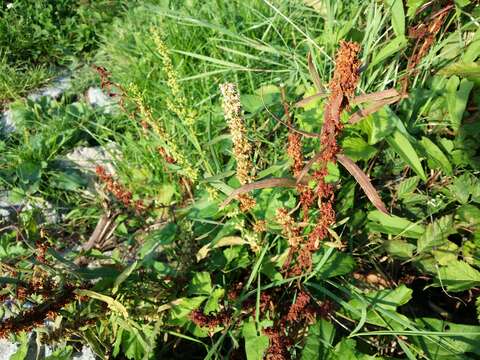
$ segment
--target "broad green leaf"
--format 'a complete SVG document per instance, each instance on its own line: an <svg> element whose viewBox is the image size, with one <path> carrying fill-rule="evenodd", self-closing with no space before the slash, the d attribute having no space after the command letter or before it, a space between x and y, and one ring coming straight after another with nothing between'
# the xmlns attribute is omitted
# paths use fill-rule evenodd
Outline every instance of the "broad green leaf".
<svg viewBox="0 0 480 360"><path fill-rule="evenodd" d="M30 335L25 332L24 332L19 335L19 337L20 343L15 353L11 355L9 360L22 360L26 359L28 351L29 345L29 339Z"/></svg>
<svg viewBox="0 0 480 360"><path fill-rule="evenodd" d="M52 186L58 188L70 191L76 190L82 187L87 185L87 181L79 173L73 172L61 172L52 174L51 180L50 182Z"/></svg>
<svg viewBox="0 0 480 360"><path fill-rule="evenodd" d="M352 272L356 265L355 261L351 255L341 252L335 249L330 256L316 273L315 276L319 279L325 279L330 278L335 276L344 275ZM325 252L325 248L323 248L316 252L313 256L312 263L313 261L313 267L320 262Z"/></svg>
<svg viewBox="0 0 480 360"><path fill-rule="evenodd" d="M446 287L448 291L455 292L464 291L476 286L480 286L480 271L477 270L464 261L457 261L449 263L447 266L440 267L437 276L437 285Z"/></svg>
<svg viewBox="0 0 480 360"><path fill-rule="evenodd" d="M368 218L371 222L368 224L368 228L373 231L394 235L417 239L421 237L425 231L425 229L422 225L410 222L409 220L393 215L387 215L377 210L369 211Z"/></svg>
<svg viewBox="0 0 480 360"><path fill-rule="evenodd" d="M392 40L375 54L372 61L371 65L372 67L380 63L391 56L399 53L402 49L406 47L408 43L408 41L405 36L398 36Z"/></svg>
<svg viewBox="0 0 480 360"><path fill-rule="evenodd" d="M73 347L69 345L66 346L58 349L53 352L52 354L45 358L45 360L70 360L72 359Z"/></svg>
<svg viewBox="0 0 480 360"><path fill-rule="evenodd" d="M194 276L190 283L188 290L189 294L204 295L209 295L212 291L212 285L210 275L210 273L206 272L197 272Z"/></svg>
<svg viewBox="0 0 480 360"><path fill-rule="evenodd" d="M392 121L391 111L388 107L384 107L376 112L370 115L359 123L359 126L362 131L367 134L368 138L368 142L371 146L377 143L394 132L397 126L396 121Z"/></svg>
<svg viewBox="0 0 480 360"><path fill-rule="evenodd" d="M439 71L439 75L440 74L447 76L451 76L455 75L461 78L466 78L473 81L478 80L480 76L480 64L477 62L463 63L465 62L457 62L446 67Z"/></svg>
<svg viewBox="0 0 480 360"><path fill-rule="evenodd" d="M268 336L264 335L258 335L255 323L253 320L248 322L244 322L242 330L242 334L244 338L245 342L245 351L247 356L247 360L261 360L264 358L264 354L267 349L269 345L269 340Z"/></svg>
<svg viewBox="0 0 480 360"><path fill-rule="evenodd" d="M469 63L475 61L476 59L480 54L480 28L477 28L477 31L476 31L474 36L468 46L463 56L462 57L462 61L466 63Z"/></svg>
<svg viewBox="0 0 480 360"><path fill-rule="evenodd" d="M341 143L342 151L343 149L344 154L354 161L363 160L368 160L374 156L376 152L376 148L368 144L363 138L359 137L346 137Z"/></svg>
<svg viewBox="0 0 480 360"><path fill-rule="evenodd" d="M403 0L386 0L387 5L391 14L392 21L392 25L395 33L397 37L405 37L405 15L403 5Z"/></svg>
<svg viewBox="0 0 480 360"><path fill-rule="evenodd" d="M445 175L452 175L453 173L452 167L449 161L445 155L438 146L434 143L427 137L422 137L420 143L427 155L428 161L432 164L434 168L439 168L444 171Z"/></svg>
<svg viewBox="0 0 480 360"><path fill-rule="evenodd" d="M16 171L20 181L24 184L33 184L39 181L42 173L42 167L40 163L36 162L29 161L25 161L18 166Z"/></svg>
<svg viewBox="0 0 480 360"><path fill-rule="evenodd" d="M452 262L456 261L458 257L458 246L454 243L450 241L447 241L446 243L441 246L437 247L436 249L431 251L435 259L438 263L440 265L447 265Z"/></svg>
<svg viewBox="0 0 480 360"><path fill-rule="evenodd" d="M390 240L384 240L383 246L388 253L392 256L397 257L403 259L411 259L416 248L416 246L403 240L397 239Z"/></svg>
<svg viewBox="0 0 480 360"><path fill-rule="evenodd" d="M325 176L324 181L327 183L333 183L338 181L340 177L340 173L339 168L337 164L332 162L328 162L327 166L328 174Z"/></svg>
<svg viewBox="0 0 480 360"><path fill-rule="evenodd" d="M371 306L379 306L385 309L394 310L398 307L404 305L410 301L412 297L413 291L409 288L403 284L393 289L389 289L369 292L364 295L368 300L369 298Z"/></svg>
<svg viewBox="0 0 480 360"><path fill-rule="evenodd" d="M447 94L447 105L451 123L452 128L457 131L460 127L467 104L470 93L473 87L473 82L466 79L461 80L456 76L452 76L448 81L446 86Z"/></svg>
<svg viewBox="0 0 480 360"><path fill-rule="evenodd" d="M408 9L407 14L408 17L410 18L414 17L415 14L419 7L421 6L429 0L407 0L407 5L406 5Z"/></svg>
<svg viewBox="0 0 480 360"><path fill-rule="evenodd" d="M423 181L426 181L427 179L422 166L419 158L415 150L406 136L399 130L395 130L392 135L388 136L386 139L389 144L394 150L402 159L402 160L408 164Z"/></svg>
<svg viewBox="0 0 480 360"><path fill-rule="evenodd" d="M460 221L462 225L462 226L471 227L478 227L480 224L480 209L477 207L473 205L470 204L466 204L461 206L456 210L456 215Z"/></svg>
<svg viewBox="0 0 480 360"><path fill-rule="evenodd" d="M350 301L349 302L350 306L360 311L363 309L367 309L366 322L372 324L383 327L389 327L400 330L404 328L403 322L409 322L407 317L396 312L397 307L401 306L407 303L411 300L413 291L404 285L402 284L396 288L377 291L371 291L363 294L363 298L356 298ZM381 311L389 312L396 317L400 321L387 321L384 316L379 315ZM351 314L354 318L358 319L360 316L353 313Z"/></svg>
<svg viewBox="0 0 480 360"><path fill-rule="evenodd" d="M247 244L248 242L240 237L238 236L227 236L215 242L215 244L210 243L200 248L196 255L197 262L207 257L209 252L213 249L218 248L230 246Z"/></svg>
<svg viewBox="0 0 480 360"><path fill-rule="evenodd" d="M471 178L467 172L458 177L455 177L452 184L448 188L452 194L452 199L456 200L462 204L466 204L470 201L470 197L472 193L474 186L474 179Z"/></svg>
<svg viewBox="0 0 480 360"><path fill-rule="evenodd" d="M470 4L471 2L471 0L454 0L455 4L459 7L462 8Z"/></svg>
<svg viewBox="0 0 480 360"><path fill-rule="evenodd" d="M204 307L204 312L205 314L209 314L211 312L215 312L219 310L220 308L220 299L224 296L225 292L226 291L222 288L218 288L214 290L213 291L211 295L207 301Z"/></svg>
<svg viewBox="0 0 480 360"><path fill-rule="evenodd" d="M441 332L445 334L444 336L424 336L412 337L413 342L422 350L429 359L440 359L444 360L453 359L468 359L472 356L466 356L466 353L480 355L480 326L459 324L438 319L430 318L421 318L416 320L417 325L421 330L430 331Z"/></svg>
<svg viewBox="0 0 480 360"><path fill-rule="evenodd" d="M140 258L145 258L148 254L153 252L160 246L169 244L173 242L177 233L177 226L173 223L169 223L162 228L158 230L152 232L148 234L147 238L139 250L138 254Z"/></svg>
<svg viewBox="0 0 480 360"><path fill-rule="evenodd" d="M170 314L171 318L172 319L168 322L174 325L183 325L190 321L189 317L192 311L198 309L202 303L206 300L207 296L198 296L191 298L180 298L175 300L171 302L160 306L157 310L157 312L165 311L171 309Z"/></svg>
<svg viewBox="0 0 480 360"><path fill-rule="evenodd" d="M118 290L120 285L129 277L136 268L138 264L138 261L135 261L127 267L121 274L115 279L114 285L112 289L112 294L116 294Z"/></svg>
<svg viewBox="0 0 480 360"><path fill-rule="evenodd" d="M343 360L372 360L376 359L375 356L364 354L360 352L356 349L356 341L352 339L343 338L335 347L334 354L334 359Z"/></svg>
<svg viewBox="0 0 480 360"><path fill-rule="evenodd" d="M330 354L333 349L333 343L335 335L335 327L328 321L324 319L320 319L314 324L309 327L308 331L308 335L302 350L301 360L326 360L330 358Z"/></svg>
<svg viewBox="0 0 480 360"><path fill-rule="evenodd" d="M448 241L448 236L456 232L456 231L453 225L453 215L447 215L436 220L432 223L427 226L423 235L418 239L417 244L417 249L418 253L420 253L431 250L436 247L443 245Z"/></svg>

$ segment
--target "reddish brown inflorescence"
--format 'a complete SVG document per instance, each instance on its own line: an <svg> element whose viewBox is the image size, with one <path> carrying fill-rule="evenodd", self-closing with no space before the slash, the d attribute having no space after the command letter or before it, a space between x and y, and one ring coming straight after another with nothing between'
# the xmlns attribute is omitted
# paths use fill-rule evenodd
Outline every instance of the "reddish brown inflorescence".
<svg viewBox="0 0 480 360"><path fill-rule="evenodd" d="M226 325L229 323L231 316L230 312L224 309L216 314L210 314L208 315L204 314L202 310L198 309L190 313L190 318L193 323L200 327L212 329L218 326L222 325Z"/></svg>
<svg viewBox="0 0 480 360"><path fill-rule="evenodd" d="M351 42L341 41L339 50L336 57L336 66L334 74L329 86L331 93L324 111L324 122L321 134L321 150L320 157L318 162L320 166L318 170L314 172L313 177L317 181L316 194L320 208L320 214L316 226L309 236L309 240L305 250L311 252L318 249L320 241L329 235L328 228L335 222L335 212L333 207L334 201L334 187L324 181L328 173L327 167L329 162L336 162L336 155L340 152L340 148L337 142L337 138L341 131L343 126L340 120L340 114L348 104L348 101L353 95L359 79L359 74L360 62L357 57L360 50L359 45ZM304 256L306 261L301 265L304 269L311 266L311 261L308 261L308 256Z"/></svg>
<svg viewBox="0 0 480 360"><path fill-rule="evenodd" d="M117 181L113 179L112 175L108 174L105 169L105 168L101 166L96 166L96 174L105 185L108 191L119 201L127 208L133 208L137 213L141 213L146 210L146 207L142 200L136 200L136 201L132 199L132 193Z"/></svg>
<svg viewBox="0 0 480 360"><path fill-rule="evenodd" d="M11 334L17 334L24 331L26 332L30 331L34 328L44 325L45 319L53 319L63 307L74 301L76 296L74 291L77 287L68 284L52 299L48 299L43 303L34 306L28 310L17 316L9 318L0 323L0 338L6 338ZM31 292L28 289L27 292Z"/></svg>

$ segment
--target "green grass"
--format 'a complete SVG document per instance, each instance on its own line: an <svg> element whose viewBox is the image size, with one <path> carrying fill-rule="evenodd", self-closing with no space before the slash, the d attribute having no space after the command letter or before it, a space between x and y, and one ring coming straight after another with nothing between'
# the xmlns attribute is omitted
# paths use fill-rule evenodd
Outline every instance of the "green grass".
<svg viewBox="0 0 480 360"><path fill-rule="evenodd" d="M0 67L2 75L0 82L0 104L8 100L19 98L50 80L60 67L74 66L80 61L88 61L98 46L98 35L108 29L108 24L125 9L129 2L104 0L100 1L60 0L62 1L40 0L32 1L16 0L3 3L0 9Z"/></svg>
<svg viewBox="0 0 480 360"><path fill-rule="evenodd" d="M257 206L243 213L237 201L221 206L230 192L239 187L230 133L221 105L220 83L235 82L239 87L256 180L292 176L287 144L288 129L275 119L285 116L280 87L284 87L295 127L310 132L321 132L326 97L296 109L292 104L316 92L307 59L309 53L323 85L329 86L340 39L359 42L363 68L356 94L366 94L390 88L400 89L416 41L407 38L408 28L425 20L433 9L414 15L424 1L334 1L189 1L132 3L122 12L106 12L87 3L71 9L64 16L46 10L41 19L56 19L62 26L55 31L42 22L51 39L35 50L45 55L31 54L29 45L22 49L9 48L3 56L5 99L14 99L52 76L51 66L77 56L106 69L120 105L111 114L87 105L80 92L98 80L89 67L79 67L74 74L76 85L59 100L17 101L11 107L18 122L18 131L1 138L0 191L8 191L12 200L29 204L16 218L5 221L0 234L2 294L11 294L16 308L1 307L6 314L21 314L23 301L18 296L18 281L30 282L33 275L56 280L50 300L68 283L73 285L84 301L68 300L54 329L40 329L41 339L69 354L75 342L87 343L99 357L136 359L171 358L227 359L234 358L262 359L272 342L271 329L281 336L291 359L476 359L479 355L478 290L480 286L480 209L478 97L478 6L458 1L410 78L409 96L370 115L354 126L347 124L348 115L364 105L352 105L342 116L345 126L339 141L345 154L367 173L391 215L376 210L352 176L337 163L329 167L329 178L335 187L336 222L312 258L312 267L295 277L282 269L291 243L277 220L276 209L287 208L297 224L303 221L296 189L270 188L250 192ZM109 146L115 143L114 193L98 180L95 188L85 173L61 165L66 154L80 146ZM291 305L306 292L322 314L279 328ZM102 215L112 218L111 237L91 250L81 251ZM48 224L41 220L41 207L47 200L64 216L59 222ZM318 138L302 138L303 154L308 161L319 149ZM226 314L214 327L201 326L191 318L193 310L205 315L204 321ZM306 238L315 225L319 211L314 204L300 235ZM13 22L4 33L25 35L28 28ZM28 300L34 304L45 304L49 299L37 291ZM39 244L48 242L46 260L38 259ZM92 20L97 12L104 27L93 30ZM59 53L53 44L70 44ZM265 221L265 231L258 231L258 221ZM33 13L39 2L24 9Z"/></svg>

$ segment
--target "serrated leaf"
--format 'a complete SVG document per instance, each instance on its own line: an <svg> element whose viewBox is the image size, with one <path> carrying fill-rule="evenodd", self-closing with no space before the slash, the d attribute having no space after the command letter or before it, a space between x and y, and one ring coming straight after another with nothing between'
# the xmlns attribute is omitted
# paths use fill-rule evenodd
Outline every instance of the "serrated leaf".
<svg viewBox="0 0 480 360"><path fill-rule="evenodd" d="M389 144L394 150L402 159L402 160L408 164L423 181L426 181L427 179L422 166L419 158L415 150L406 136L399 130L395 130L392 135L388 136L386 139Z"/></svg>
<svg viewBox="0 0 480 360"><path fill-rule="evenodd" d="M470 177L468 173L466 173L458 177L454 178L453 183L449 187L452 193L454 199L462 204L466 204L469 202L472 191L473 184Z"/></svg>
<svg viewBox="0 0 480 360"><path fill-rule="evenodd" d="M480 226L480 209L477 207L473 205L469 204L467 204L460 206L456 211L456 215L462 224L462 226L473 227L477 228L479 224Z"/></svg>
<svg viewBox="0 0 480 360"><path fill-rule="evenodd" d="M448 236L456 232L456 231L453 225L453 215L448 215L434 221L434 222L428 225L427 226L424 233L418 240L417 245L417 249L418 253L428 251L445 244L448 240Z"/></svg>
<svg viewBox="0 0 480 360"><path fill-rule="evenodd" d="M445 175L452 175L453 173L452 167L449 161L445 155L438 146L434 143L427 137L422 137L420 143L424 149L427 155L428 159L434 165L433 168L439 168L444 171Z"/></svg>
<svg viewBox="0 0 480 360"><path fill-rule="evenodd" d="M417 176L413 176L405 179L400 182L397 187L397 196L401 199L409 195L414 192L417 187L420 180L421 179Z"/></svg>
<svg viewBox="0 0 480 360"><path fill-rule="evenodd" d="M456 261L458 256L458 246L454 243L448 240L445 244L431 251L435 259L438 263L440 265L447 265L452 262Z"/></svg>

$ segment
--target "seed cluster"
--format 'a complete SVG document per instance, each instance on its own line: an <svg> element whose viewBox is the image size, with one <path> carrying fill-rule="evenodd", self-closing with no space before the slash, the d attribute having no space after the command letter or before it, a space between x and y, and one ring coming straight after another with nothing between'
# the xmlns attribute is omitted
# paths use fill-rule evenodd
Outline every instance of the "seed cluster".
<svg viewBox="0 0 480 360"><path fill-rule="evenodd" d="M359 79L359 74L360 62L357 57L360 50L359 45L351 42L341 41L340 48L337 53L336 60L336 66L332 80L329 85L331 94L325 107L324 114L324 123L322 129L320 141L321 143L321 152L319 160L320 168L312 175L317 182L316 193L320 209L320 214L318 218L316 226L309 237L309 242L306 250L311 252L318 249L320 241L328 236L328 227L332 225L335 221L334 200L334 189L332 184L326 183L325 179L328 174L328 163L336 163L336 155L340 152L340 148L337 142L337 138L341 131L343 126L340 120L340 114L348 104L348 100L353 94ZM308 263L304 265L312 265Z"/></svg>
<svg viewBox="0 0 480 360"><path fill-rule="evenodd" d="M147 207L142 200L138 200L134 201L132 197L133 197L132 192L128 190L122 185L117 181L113 179L112 175L108 174L104 167L100 166L96 166L96 174L105 185L108 191L119 201L127 208L133 208L137 214L141 213L145 211Z"/></svg>
<svg viewBox="0 0 480 360"><path fill-rule="evenodd" d="M247 130L245 126L239 93L235 84L231 83L225 83L220 86L223 99L223 107L225 119L226 119L232 136L233 148L233 154L236 161L236 175L241 185L249 183L253 180L252 172L253 166L251 161L252 147L247 138ZM255 201L251 196L244 194L238 197L241 203L241 210L246 211L255 206Z"/></svg>

